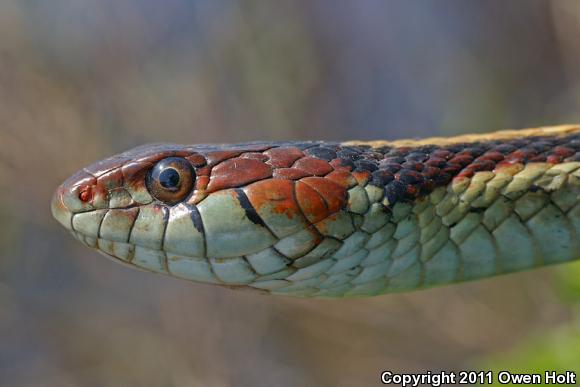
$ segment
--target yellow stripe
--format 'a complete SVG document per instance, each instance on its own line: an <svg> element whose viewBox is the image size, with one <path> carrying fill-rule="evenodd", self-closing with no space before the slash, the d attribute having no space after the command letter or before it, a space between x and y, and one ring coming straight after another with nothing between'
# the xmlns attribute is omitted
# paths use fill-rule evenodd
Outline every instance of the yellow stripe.
<svg viewBox="0 0 580 387"><path fill-rule="evenodd" d="M471 134L452 137L434 137L422 139L405 139L390 141L379 140L377 141L352 141L344 142L343 145L369 145L374 148L387 146L390 147L416 147L430 145L444 146L459 143L481 142L499 140L507 140L525 137L546 136L563 136L580 133L580 125L576 124L566 125L514 130L505 130L482 134Z"/></svg>

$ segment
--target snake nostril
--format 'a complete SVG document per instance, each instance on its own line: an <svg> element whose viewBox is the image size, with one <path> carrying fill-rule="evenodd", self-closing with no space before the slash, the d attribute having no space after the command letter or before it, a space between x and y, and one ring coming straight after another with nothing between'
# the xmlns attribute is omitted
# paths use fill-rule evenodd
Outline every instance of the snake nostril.
<svg viewBox="0 0 580 387"><path fill-rule="evenodd" d="M78 196L81 201L87 203L85 202L89 202L92 198L93 195L92 194L90 187L83 187L79 192Z"/></svg>

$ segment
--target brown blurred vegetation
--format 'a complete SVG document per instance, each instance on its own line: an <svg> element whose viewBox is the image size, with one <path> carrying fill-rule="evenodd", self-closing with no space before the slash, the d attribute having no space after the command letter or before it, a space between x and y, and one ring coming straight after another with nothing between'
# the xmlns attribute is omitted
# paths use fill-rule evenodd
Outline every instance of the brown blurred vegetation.
<svg viewBox="0 0 580 387"><path fill-rule="evenodd" d="M0 386L345 386L378 384L381 370L407 371L470 368L488 355L505 352L525 337L573 322L575 309L560 298L554 286L554 271L549 269L453 287L363 300L303 300L266 297L184 282L130 270L101 258L73 241L50 217L49 202L53 189L74 170L103 157L146 142L232 142L261 139L372 139L447 134L580 121L580 3L575 0L483 1L438 0L404 1L243 1L179 0L29 1L7 0L0 2L0 328Z"/></svg>

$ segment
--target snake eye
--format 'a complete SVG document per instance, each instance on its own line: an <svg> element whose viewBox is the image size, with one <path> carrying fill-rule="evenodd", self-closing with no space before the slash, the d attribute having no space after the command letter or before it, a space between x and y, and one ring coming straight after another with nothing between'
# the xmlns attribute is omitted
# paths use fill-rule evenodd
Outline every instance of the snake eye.
<svg viewBox="0 0 580 387"><path fill-rule="evenodd" d="M195 179L195 172L191 164L183 158L175 157L169 157L158 162L150 172L147 179L147 186L151 195L157 199L168 204L174 204L184 199L192 189Z"/></svg>

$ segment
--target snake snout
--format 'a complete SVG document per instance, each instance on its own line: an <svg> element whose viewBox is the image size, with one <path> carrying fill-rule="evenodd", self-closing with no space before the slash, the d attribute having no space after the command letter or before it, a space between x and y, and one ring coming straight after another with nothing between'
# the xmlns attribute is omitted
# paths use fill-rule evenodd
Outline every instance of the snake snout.
<svg viewBox="0 0 580 387"><path fill-rule="evenodd" d="M54 218L62 225L69 230L71 228L72 212L65 206L63 201L64 191L61 185L53 195L51 202L51 212Z"/></svg>
<svg viewBox="0 0 580 387"><path fill-rule="evenodd" d="M100 225L99 216L100 212L107 211L102 209L106 205L108 193L96 185L96 178L84 171L79 171L59 186L53 195L51 202L51 210L53 217L69 231L80 241L90 247L94 247L96 239L98 235Z"/></svg>
<svg viewBox="0 0 580 387"><path fill-rule="evenodd" d="M79 171L68 179L58 187L53 196L51 203L51 207L52 213L56 220L68 229L72 229L72 219L75 214L93 210L100 204L105 201L106 193L99 189L95 186L96 178L83 171Z"/></svg>

